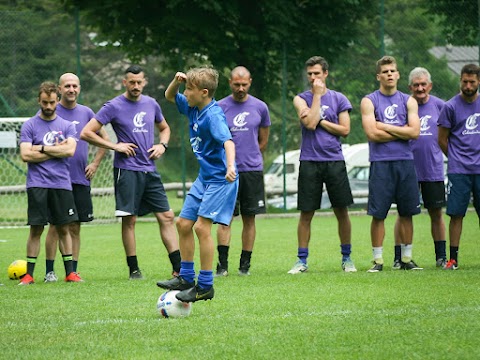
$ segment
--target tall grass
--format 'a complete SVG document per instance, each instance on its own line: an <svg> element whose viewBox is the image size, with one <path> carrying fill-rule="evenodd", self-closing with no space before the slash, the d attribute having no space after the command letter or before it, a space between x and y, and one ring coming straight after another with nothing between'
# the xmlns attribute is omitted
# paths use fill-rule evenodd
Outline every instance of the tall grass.
<svg viewBox="0 0 480 360"><path fill-rule="evenodd" d="M229 276L215 279L215 300L194 304L191 316L184 319L160 319L156 312L155 304L162 291L154 285L157 280L168 278L171 270L167 255L160 240L157 223L137 223L137 248L140 267L146 276L146 281L129 281L125 257L121 241L119 224L88 226L82 228L82 246L79 270L86 282L79 284L59 283L47 284L42 283L45 269L43 245L35 273L36 285L20 287L6 277L7 265L15 259L25 258L25 244L29 229L0 229L0 281L6 285L0 288L0 358L5 359L341 359L477 359L479 353L477 345L480 332L480 260L478 220L473 212L465 217L460 253L460 269L456 271L436 270L433 244L430 235L428 215L415 216L414 260L426 270L416 272L394 271L388 265L393 258L393 215L386 220L385 259L387 264L383 273L373 274L365 272L370 267L371 251L369 232L370 218L364 215L352 216L353 239L352 256L359 271L355 273L342 273L340 265L340 251L335 218L328 216L314 217L308 273L293 276L286 273L296 261L296 233L297 217L257 219L257 240L252 259L251 277L241 277L236 274L241 248L240 243L241 223L234 221ZM58 255L56 263L56 273L63 276L63 266Z"/></svg>

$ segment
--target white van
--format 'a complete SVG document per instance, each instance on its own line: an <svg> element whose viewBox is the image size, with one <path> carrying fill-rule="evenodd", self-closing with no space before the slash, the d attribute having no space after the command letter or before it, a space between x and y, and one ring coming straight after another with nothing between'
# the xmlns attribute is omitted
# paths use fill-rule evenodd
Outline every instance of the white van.
<svg viewBox="0 0 480 360"><path fill-rule="evenodd" d="M283 163L284 165L283 155L279 155L274 161L264 175L265 189L267 195L283 194L284 185L283 170ZM369 166L368 155L368 143L359 143L361 144L350 145L346 144L342 145L342 148L348 173L353 167L360 166ZM295 150L285 153L285 164L286 174L285 178L286 190L287 194L292 194L297 193L297 185L299 170L299 164L300 150Z"/></svg>

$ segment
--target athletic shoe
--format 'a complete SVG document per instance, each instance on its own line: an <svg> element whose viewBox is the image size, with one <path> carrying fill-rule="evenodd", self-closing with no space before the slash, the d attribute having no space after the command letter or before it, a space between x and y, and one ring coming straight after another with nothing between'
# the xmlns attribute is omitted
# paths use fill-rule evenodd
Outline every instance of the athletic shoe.
<svg viewBox="0 0 480 360"><path fill-rule="evenodd" d="M399 259L394 259L394 262L392 268L394 270L400 270L402 266L401 260Z"/></svg>
<svg viewBox="0 0 480 360"><path fill-rule="evenodd" d="M75 272L71 272L65 279L66 282L83 282L83 279Z"/></svg>
<svg viewBox="0 0 480 360"><path fill-rule="evenodd" d="M341 265L344 272L357 272L357 270L353 262L350 258L345 259L347 260L342 261L342 265Z"/></svg>
<svg viewBox="0 0 480 360"><path fill-rule="evenodd" d="M292 269L288 271L288 274L297 274L306 272L308 269L308 265L300 260L298 260L292 268Z"/></svg>
<svg viewBox="0 0 480 360"><path fill-rule="evenodd" d="M244 269L240 268L238 272L238 275L241 276L249 276L250 274L249 270L248 269Z"/></svg>
<svg viewBox="0 0 480 360"><path fill-rule="evenodd" d="M195 282L187 282L180 276L165 281L158 281L157 284L158 287L169 290L179 290L181 291L190 289L195 287Z"/></svg>
<svg viewBox="0 0 480 360"><path fill-rule="evenodd" d="M56 282L58 281L58 278L54 272L55 271L50 271L45 275L44 280L45 283Z"/></svg>
<svg viewBox="0 0 480 360"><path fill-rule="evenodd" d="M202 288L197 285L195 286L190 288L186 290L184 290L176 294L176 298L181 301L184 302L190 303L191 302L195 302L201 300L209 300L213 298L214 296L214 290L213 286L209 289L207 290Z"/></svg>
<svg viewBox="0 0 480 360"><path fill-rule="evenodd" d="M228 269L223 267L220 263L218 263L216 269L215 277L229 276L228 275Z"/></svg>
<svg viewBox="0 0 480 360"><path fill-rule="evenodd" d="M423 270L423 268L418 266L413 260L410 261L406 263L402 262L401 263L401 269L404 270Z"/></svg>
<svg viewBox="0 0 480 360"><path fill-rule="evenodd" d="M447 261L446 258L440 258L436 260L436 267L439 268L443 268L447 265Z"/></svg>
<svg viewBox="0 0 480 360"><path fill-rule="evenodd" d="M444 268L442 269L449 270L457 270L458 268L458 266L456 260L452 259L450 259L446 264Z"/></svg>
<svg viewBox="0 0 480 360"><path fill-rule="evenodd" d="M383 264L378 263L375 261L373 261L373 267L366 271L370 273L375 273L383 271Z"/></svg>
<svg viewBox="0 0 480 360"><path fill-rule="evenodd" d="M138 270L134 270L129 276L129 280L143 280L144 278L142 274L140 269L136 269Z"/></svg>
<svg viewBox="0 0 480 360"><path fill-rule="evenodd" d="M34 280L32 276L30 274L26 274L21 280L18 285L27 285L34 284Z"/></svg>

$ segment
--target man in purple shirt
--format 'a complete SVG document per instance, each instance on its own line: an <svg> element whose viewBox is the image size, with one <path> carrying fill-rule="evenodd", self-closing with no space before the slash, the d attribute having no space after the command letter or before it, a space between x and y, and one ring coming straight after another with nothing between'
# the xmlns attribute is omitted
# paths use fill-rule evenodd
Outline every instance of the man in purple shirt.
<svg viewBox="0 0 480 360"><path fill-rule="evenodd" d="M88 164L88 143L80 138L80 134L83 128L94 115L93 111L88 107L77 103L81 87L79 78L74 73L66 73L60 76L59 81L58 90L60 94L60 101L57 105L56 111L58 115L74 124L76 132L76 138L77 144L74 156L68 159L70 175L72 183L72 189L79 220L69 224L69 230L72 240L73 266L73 271L77 272L78 263L80 248L80 236L81 222L89 222L93 220L93 207L90 192L90 181L93 177L107 150L99 147L92 162ZM44 280L46 282L53 282L57 281L57 277L54 271L54 263L57 246L58 235L55 227L50 225L46 238L45 246L46 258L46 274ZM108 138L107 132L102 128L99 133L102 138Z"/></svg>
<svg viewBox="0 0 480 360"><path fill-rule="evenodd" d="M243 226L242 233L242 250L240 258L239 275L249 275L250 263L256 235L255 218L256 214L266 213L262 154L267 146L271 122L267 105L262 101L248 93L252 82L250 71L242 66L237 66L231 72L229 83L232 94L218 101L218 105L223 108L236 150L236 161L239 174L239 188L234 215L241 214ZM228 255L231 237L231 225L225 225L219 224L217 228L218 256L218 262L216 270L216 276L228 276Z"/></svg>
<svg viewBox="0 0 480 360"><path fill-rule="evenodd" d="M409 141L418 138L420 131L420 123L418 115L418 104L414 98L397 90L397 84L400 77L395 58L389 56L385 56L376 62L376 76L380 85L379 89L363 98L361 102L362 125L367 136L369 144L370 170L369 181L368 214L372 216L371 229L371 239L373 255L373 267L367 271L374 273L383 271L383 242L385 234L384 222L392 203L396 203L399 216L399 230L402 235L401 255L402 269L408 270L421 269L412 261L413 223L412 215L420 213L420 208L418 192L418 183L413 160L413 155Z"/></svg>
<svg viewBox="0 0 480 360"><path fill-rule="evenodd" d="M173 270L173 275L177 275L180 270L180 252L174 224L174 213L170 207L165 189L155 165L155 160L159 159L167 150L170 137L170 128L162 113L160 106L154 98L141 94L146 83L145 76L142 67L133 65L126 69L123 84L126 90L123 94L118 96L107 102L103 106L84 128L81 134L81 138L96 146L115 151L114 162L114 178L116 205L115 215L122 218L122 239L126 255L131 280L144 279L138 264L136 252L135 226L137 217L153 212L160 227L160 234L164 245L169 255ZM101 128L110 122L119 142L114 143L97 135ZM159 144L154 144L155 126L159 132Z"/></svg>
<svg viewBox="0 0 480 360"><path fill-rule="evenodd" d="M23 161L28 163L27 181L26 183L28 203L28 223L30 227L30 232L27 243L27 273L18 285L29 285L34 283L33 275L36 262L40 249L40 240L45 226L48 222L56 228L63 251L63 257L66 277L65 282L77 282L82 281L73 270L72 255L72 242L69 230L69 224L78 220L72 190L70 175L68 168L68 157L72 157L76 149L75 130L74 125L56 114L56 107L58 103L57 85L50 82L45 82L40 85L38 101L41 111L22 125L20 137L20 154Z"/></svg>
<svg viewBox="0 0 480 360"><path fill-rule="evenodd" d="M474 206L480 219L480 130L479 126L480 104L478 93L480 78L480 68L474 64L467 64L462 68L460 78L460 93L447 102L441 112L438 121L438 141L443 152L448 158L448 170L447 207L446 212L450 217L449 227L450 245L450 259L444 269L455 271L458 267L458 252L464 217L473 192Z"/></svg>
<svg viewBox="0 0 480 360"><path fill-rule="evenodd" d="M313 56L305 62L308 79L311 85L311 89L297 95L293 101L294 106L301 124L302 138L298 187L298 208L300 215L297 232L298 238L298 259L288 274L299 274L307 271L308 248L311 236L311 222L316 210L320 208L323 189L325 184L338 224L338 229L342 258L341 266L344 272L357 272L355 266L350 257L351 251L351 225L347 207L353 203L353 199L347 173L341 145L340 137L346 137L350 131L350 118L349 113L352 107L348 99L341 93L328 89L326 85L326 79L328 75L328 63L323 57Z"/></svg>
<svg viewBox="0 0 480 360"><path fill-rule="evenodd" d="M418 102L418 112L420 120L420 135L418 139L410 142L414 157L414 163L424 206L428 211L431 222L431 233L434 244L437 267L443 268L446 263L446 248L445 225L442 212L442 208L445 204L444 164L442 151L438 143L438 134L437 119L445 102L437 97L430 94L432 87L431 75L426 68L418 67L412 70L409 75L409 86L412 97ZM401 235L399 229L399 218L395 226L395 253L393 269L401 269Z"/></svg>

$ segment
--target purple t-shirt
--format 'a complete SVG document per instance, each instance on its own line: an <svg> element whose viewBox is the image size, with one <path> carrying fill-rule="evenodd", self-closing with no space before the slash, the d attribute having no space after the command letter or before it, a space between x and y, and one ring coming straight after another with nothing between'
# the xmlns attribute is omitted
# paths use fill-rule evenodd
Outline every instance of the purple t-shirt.
<svg viewBox="0 0 480 360"><path fill-rule="evenodd" d="M375 118L377 121L396 126L404 126L408 124L408 120L407 103L410 96L399 91L390 96L384 95L378 90L366 96L373 102ZM369 158L370 162L379 161L413 160L413 154L408 140L397 139L392 141L384 142L375 142L369 141Z"/></svg>
<svg viewBox="0 0 480 360"><path fill-rule="evenodd" d="M259 127L269 127L271 123L267 105L262 101L252 95L248 95L246 102L236 102L231 95L218 101L218 105L223 109L235 145L236 153L236 161L239 172L256 171L263 171L263 158L259 147L258 138Z"/></svg>
<svg viewBox="0 0 480 360"><path fill-rule="evenodd" d="M36 115L25 122L21 128L20 143L30 143L33 145L42 145L51 146L55 144L57 139L60 142L68 138L75 138L76 134L74 125L70 122L58 116L53 120L49 121L43 120L40 116ZM57 189L72 190L71 180L69 170L68 158L54 158L38 163L29 162L27 176L26 187L31 189L35 187Z"/></svg>
<svg viewBox="0 0 480 360"><path fill-rule="evenodd" d="M340 137L332 134L325 130L319 124L314 131L308 129L301 125L302 136L302 140L300 157L300 161L340 161L344 160L341 144ZM321 97L321 112L320 117L326 121L339 124L339 113L346 111L350 112L352 108L351 104L347 98L342 94L333 90L327 89L326 94ZM297 95L306 101L308 107L311 107L313 96L311 89Z"/></svg>
<svg viewBox="0 0 480 360"><path fill-rule="evenodd" d="M480 129L479 125L480 109L480 97L476 99L473 103L467 103L460 95L456 95L446 103L440 114L438 121L438 126L450 129L450 134L448 140L448 147L447 151L448 161L448 174L480 174Z"/></svg>
<svg viewBox="0 0 480 360"><path fill-rule="evenodd" d="M90 119L94 117L94 112L89 107L79 104L78 103L74 109L68 109L64 107L59 103L57 106L57 114L61 117L73 123L75 127L77 144L75 153L73 157L68 158L70 169L70 174L72 183L86 186L90 186L90 182L85 176L85 169L88 163L88 142L84 141L79 138L81 132Z"/></svg>
<svg viewBox="0 0 480 360"><path fill-rule="evenodd" d="M417 173L418 181L432 182L444 180L443 153L438 143L438 133L437 120L445 102L437 97L430 95L427 103L423 104L419 104L418 112L420 120L420 135L418 139L409 141L413 152L415 168Z"/></svg>
<svg viewBox="0 0 480 360"><path fill-rule="evenodd" d="M153 160L149 159L150 153L147 151L154 145L155 123L159 123L164 120L160 106L155 99L142 94L138 101L133 101L129 100L122 94L105 103L95 116L98 121L104 125L111 123L119 142L132 143L137 145L136 156L128 157L122 153L115 152L114 161L114 166L118 168L135 171L145 171L152 172L156 170L155 164Z"/></svg>

